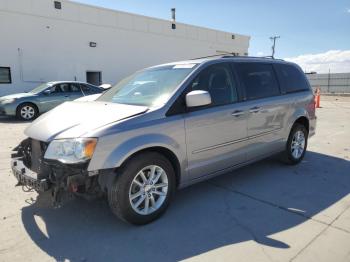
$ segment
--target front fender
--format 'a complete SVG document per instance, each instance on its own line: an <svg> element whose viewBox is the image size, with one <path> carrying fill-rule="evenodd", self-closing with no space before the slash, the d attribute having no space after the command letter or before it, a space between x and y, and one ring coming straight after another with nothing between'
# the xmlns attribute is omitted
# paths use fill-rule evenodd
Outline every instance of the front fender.
<svg viewBox="0 0 350 262"><path fill-rule="evenodd" d="M123 164L129 157L135 153L148 148L157 147L161 147L169 150L174 153L178 160L179 160L180 164L184 161L180 156L186 154L186 152L182 152L181 146L179 144L176 140L168 136L161 134L148 134L134 137L121 143L115 147L112 151L108 152L96 152L90 162L88 167L88 171L103 169L117 168ZM104 143L108 142L108 140L101 142ZM103 148L103 143L100 147Z"/></svg>

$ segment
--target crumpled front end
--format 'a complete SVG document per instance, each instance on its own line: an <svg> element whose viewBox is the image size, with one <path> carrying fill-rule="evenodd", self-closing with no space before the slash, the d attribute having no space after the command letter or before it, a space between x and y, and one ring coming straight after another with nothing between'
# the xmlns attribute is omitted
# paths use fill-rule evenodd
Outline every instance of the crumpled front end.
<svg viewBox="0 0 350 262"><path fill-rule="evenodd" d="M28 190L33 189L39 193L50 192L53 206L58 207L65 200L71 198L75 195L78 195L91 198L102 194L96 176L90 178L87 169L88 163L73 165L64 164L57 161L49 160L44 159L44 155L49 143L36 140L31 138L27 138L18 145L11 156L11 167L14 175L18 181L18 186L22 186Z"/></svg>

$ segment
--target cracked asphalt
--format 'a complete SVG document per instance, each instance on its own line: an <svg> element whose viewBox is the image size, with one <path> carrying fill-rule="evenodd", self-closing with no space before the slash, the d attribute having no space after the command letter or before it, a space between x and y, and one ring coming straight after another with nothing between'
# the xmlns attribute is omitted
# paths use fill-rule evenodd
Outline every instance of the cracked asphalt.
<svg viewBox="0 0 350 262"><path fill-rule="evenodd" d="M233 172L187 188L179 191L168 211L160 220L145 226L131 226L120 221L111 214L105 201L101 200L88 201L79 199L73 200L60 209L51 209L40 206L36 200L36 192L24 193L20 187L14 187L16 181L10 171L10 150L24 138L23 131L28 124L7 118L0 118L0 261L176 261L180 260L199 261L333 261L350 262L350 97L321 97L321 108L317 110L318 119L316 136L310 139L307 153L303 162L296 166L287 166L272 158L240 169Z"/></svg>

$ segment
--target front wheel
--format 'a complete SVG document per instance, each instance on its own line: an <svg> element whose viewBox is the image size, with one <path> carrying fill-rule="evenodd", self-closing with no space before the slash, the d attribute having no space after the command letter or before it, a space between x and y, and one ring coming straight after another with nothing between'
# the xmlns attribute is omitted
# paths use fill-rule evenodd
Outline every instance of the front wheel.
<svg viewBox="0 0 350 262"><path fill-rule="evenodd" d="M303 125L296 123L293 127L291 131L289 136L284 154L284 161L288 164L293 164L291 165L297 164L303 160L306 151L307 145L308 132L304 125Z"/></svg>
<svg viewBox="0 0 350 262"><path fill-rule="evenodd" d="M35 105L34 105L30 103L24 103L20 105L19 105L17 109L17 116L20 120L29 121L35 119L38 115L38 110Z"/></svg>
<svg viewBox="0 0 350 262"><path fill-rule="evenodd" d="M169 160L159 153L153 152L138 154L131 159L122 167L108 193L108 200L112 211L115 215L123 220L133 224L146 224L156 219L164 213L169 204L175 190L175 175L174 170Z"/></svg>

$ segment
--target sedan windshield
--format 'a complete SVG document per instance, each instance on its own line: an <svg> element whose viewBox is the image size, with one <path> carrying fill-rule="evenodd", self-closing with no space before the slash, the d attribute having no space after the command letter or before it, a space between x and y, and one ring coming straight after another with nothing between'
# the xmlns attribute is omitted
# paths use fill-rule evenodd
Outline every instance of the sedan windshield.
<svg viewBox="0 0 350 262"><path fill-rule="evenodd" d="M47 88L51 86L47 83L43 83L45 84L42 84L30 91L28 91L30 92L28 93L37 94L41 92Z"/></svg>
<svg viewBox="0 0 350 262"><path fill-rule="evenodd" d="M166 103L179 84L185 79L194 68L195 64L180 64L178 65L164 66L152 68L140 71L126 78L113 87L100 97L97 101L103 101L124 104L140 105L149 107L160 106Z"/></svg>

